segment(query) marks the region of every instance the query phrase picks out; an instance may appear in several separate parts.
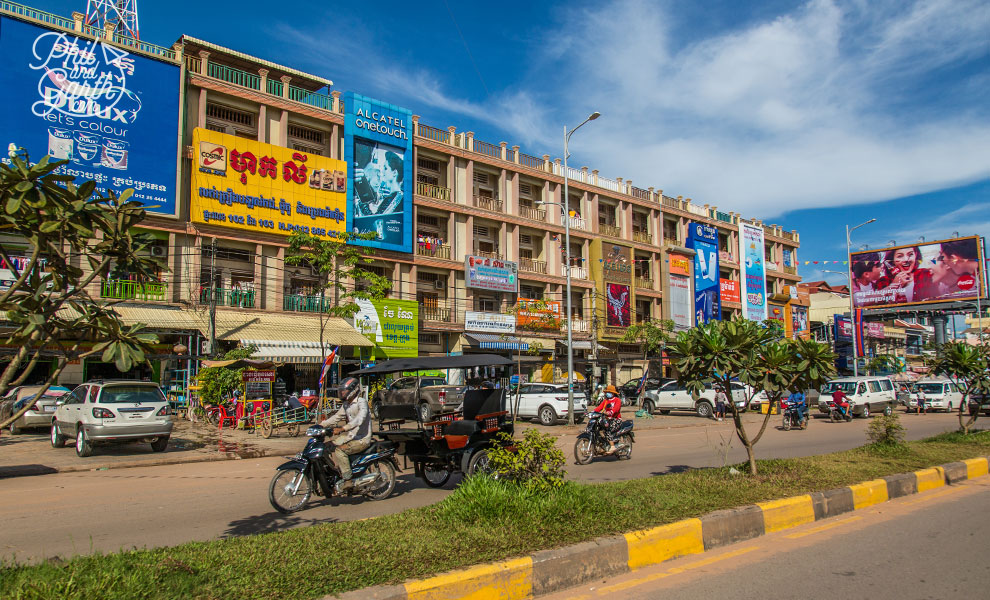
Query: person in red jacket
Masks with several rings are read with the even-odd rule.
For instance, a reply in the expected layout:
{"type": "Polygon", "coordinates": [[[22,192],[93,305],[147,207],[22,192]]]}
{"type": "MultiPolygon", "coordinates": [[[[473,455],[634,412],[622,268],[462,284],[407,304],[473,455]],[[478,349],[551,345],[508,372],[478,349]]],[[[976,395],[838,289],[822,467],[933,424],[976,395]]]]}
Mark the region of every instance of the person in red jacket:
{"type": "Polygon", "coordinates": [[[606,420],[605,425],[605,430],[609,440],[610,445],[609,454],[615,451],[615,442],[614,435],[618,428],[621,422],[621,399],[614,385],[610,385],[605,389],[604,398],[595,409],[595,411],[601,413],[606,420]]]}
{"type": "Polygon", "coordinates": [[[835,404],[839,407],[841,413],[845,415],[848,409],[849,405],[846,394],[840,389],[836,389],[836,390],[832,395],[832,399],[835,404]]]}

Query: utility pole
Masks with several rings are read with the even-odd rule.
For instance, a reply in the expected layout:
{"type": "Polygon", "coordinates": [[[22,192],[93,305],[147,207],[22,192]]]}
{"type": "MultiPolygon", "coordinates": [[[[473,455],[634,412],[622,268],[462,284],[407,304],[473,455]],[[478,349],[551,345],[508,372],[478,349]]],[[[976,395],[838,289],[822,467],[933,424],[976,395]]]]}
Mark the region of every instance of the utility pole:
{"type": "Polygon", "coordinates": [[[216,292],[215,267],[216,243],[216,238],[213,236],[211,244],[210,279],[209,297],[210,307],[209,347],[211,355],[215,354],[216,328],[216,307],[217,303],[216,292]]]}

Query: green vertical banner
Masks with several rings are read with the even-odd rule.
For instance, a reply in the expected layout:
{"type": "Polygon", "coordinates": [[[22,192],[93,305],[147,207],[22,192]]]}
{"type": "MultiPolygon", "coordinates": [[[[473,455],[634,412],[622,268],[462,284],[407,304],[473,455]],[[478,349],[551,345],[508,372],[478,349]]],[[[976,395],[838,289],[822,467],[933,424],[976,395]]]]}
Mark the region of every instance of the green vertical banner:
{"type": "Polygon", "coordinates": [[[356,329],[376,344],[375,357],[380,358],[418,357],[418,303],[414,301],[385,299],[379,300],[360,299],[356,301],[360,309],[354,316],[356,329]]]}

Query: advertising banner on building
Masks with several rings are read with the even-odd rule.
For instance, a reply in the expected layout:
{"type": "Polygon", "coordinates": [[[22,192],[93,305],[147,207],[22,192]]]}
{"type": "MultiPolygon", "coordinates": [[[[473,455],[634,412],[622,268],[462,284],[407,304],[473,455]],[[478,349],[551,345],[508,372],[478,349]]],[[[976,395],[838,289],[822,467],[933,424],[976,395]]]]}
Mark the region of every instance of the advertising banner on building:
{"type": "Polygon", "coordinates": [[[348,200],[347,229],[353,233],[375,233],[375,239],[354,242],[360,245],[403,252],[412,252],[412,207],[413,153],[411,112],[406,109],[349,92],[344,95],[345,112],[345,160],[350,166],[347,193],[348,200]]]}
{"type": "Polygon", "coordinates": [[[192,183],[190,213],[191,221],[251,231],[285,235],[298,231],[324,238],[336,238],[345,230],[346,190],[346,162],[200,128],[193,130],[193,146],[196,156],[191,178],[192,183]]]}
{"type": "Polygon", "coordinates": [[[835,331],[835,338],[837,341],[852,342],[852,324],[849,318],[842,315],[834,315],[835,331]]]}
{"type": "Polygon", "coordinates": [[[742,300],[740,298],[739,285],[737,281],[725,279],[720,279],[720,298],[725,301],[738,303],[742,300]]]}
{"type": "Polygon", "coordinates": [[[670,300],[670,317],[675,326],[675,330],[681,330],[690,329],[693,325],[693,298],[690,279],[686,277],[672,274],[669,278],[670,300]]]}
{"type": "Polygon", "coordinates": [[[673,254],[669,255],[669,267],[670,273],[688,276],[690,275],[690,266],[691,262],[688,258],[673,254]]]}
{"type": "Polygon", "coordinates": [[[414,357],[418,356],[418,303],[414,301],[384,299],[380,300],[356,299],[359,310],[354,316],[355,328],[376,344],[378,348],[389,358],[414,357]]]}
{"type": "Polygon", "coordinates": [[[562,323],[561,301],[549,300],[524,299],[520,298],[517,303],[516,324],[520,329],[543,331],[559,331],[562,323]]]}
{"type": "Polygon", "coordinates": [[[688,247],[695,250],[694,267],[694,309],[696,323],[701,324],[721,318],[721,312],[718,257],[718,229],[710,225],[698,223],[691,223],[688,228],[688,247]]]}
{"type": "Polygon", "coordinates": [[[633,268],[632,247],[613,243],[601,242],[601,254],[599,258],[602,269],[602,281],[631,285],[632,281],[633,268]]]}
{"type": "Polygon", "coordinates": [[[514,333],[516,329],[516,320],[514,315],[508,314],[495,313],[471,311],[465,311],[465,331],[472,331],[496,333],[514,333]]]}
{"type": "Polygon", "coordinates": [[[792,330],[794,339],[808,339],[809,332],[808,311],[808,307],[796,305],[791,307],[792,313],[792,330]]]}
{"type": "Polygon", "coordinates": [[[955,301],[976,301],[983,289],[983,271],[980,267],[981,250],[979,237],[974,236],[927,243],[892,247],[879,250],[852,253],[850,257],[854,307],[859,308],[873,308],[955,301]]]}
{"type": "Polygon", "coordinates": [[[607,304],[606,311],[606,325],[609,327],[627,327],[631,325],[631,295],[630,286],[621,284],[609,283],[605,283],[607,304]]]}
{"type": "Polygon", "coordinates": [[[761,227],[740,222],[739,226],[740,254],[744,279],[744,287],[745,295],[742,299],[743,317],[751,320],[762,321],[767,319],[766,276],[764,257],[764,231],[761,227]]]}
{"type": "Polygon", "coordinates": [[[866,332],[866,336],[877,339],[885,339],[885,332],[883,323],[875,322],[868,322],[864,324],[866,332]]]}
{"type": "Polygon", "coordinates": [[[603,326],[602,333],[604,337],[615,338],[623,336],[626,330],[632,323],[632,308],[635,304],[635,291],[633,285],[633,250],[631,246],[593,238],[589,247],[590,255],[591,276],[600,294],[604,295],[604,302],[599,301],[596,307],[596,317],[603,326]]]}
{"type": "Polygon", "coordinates": [[[5,66],[0,71],[0,87],[4,94],[4,107],[0,115],[0,141],[4,150],[3,162],[9,165],[8,147],[24,148],[35,163],[47,154],[54,160],[69,160],[68,164],[59,167],[55,174],[74,176],[77,184],[93,179],[100,191],[111,190],[120,193],[129,188],[134,190],[132,199],[144,203],[150,213],[176,215],[180,65],[135,54],[117,46],[4,17],[0,19],[0,48],[5,66]]]}
{"type": "Polygon", "coordinates": [[[518,287],[518,264],[514,261],[509,261],[470,255],[465,258],[465,286],[471,288],[510,293],[517,293],[518,287]]]}

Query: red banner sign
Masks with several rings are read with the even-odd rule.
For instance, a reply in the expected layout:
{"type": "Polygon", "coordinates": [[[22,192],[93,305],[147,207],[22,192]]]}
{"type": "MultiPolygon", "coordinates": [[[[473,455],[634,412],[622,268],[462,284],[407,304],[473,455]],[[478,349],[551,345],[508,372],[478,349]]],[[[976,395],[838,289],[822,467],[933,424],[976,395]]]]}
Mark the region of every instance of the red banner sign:
{"type": "Polygon", "coordinates": [[[738,282],[736,281],[724,279],[720,279],[720,284],[721,300],[726,301],[740,303],[741,301],[738,282]]]}

